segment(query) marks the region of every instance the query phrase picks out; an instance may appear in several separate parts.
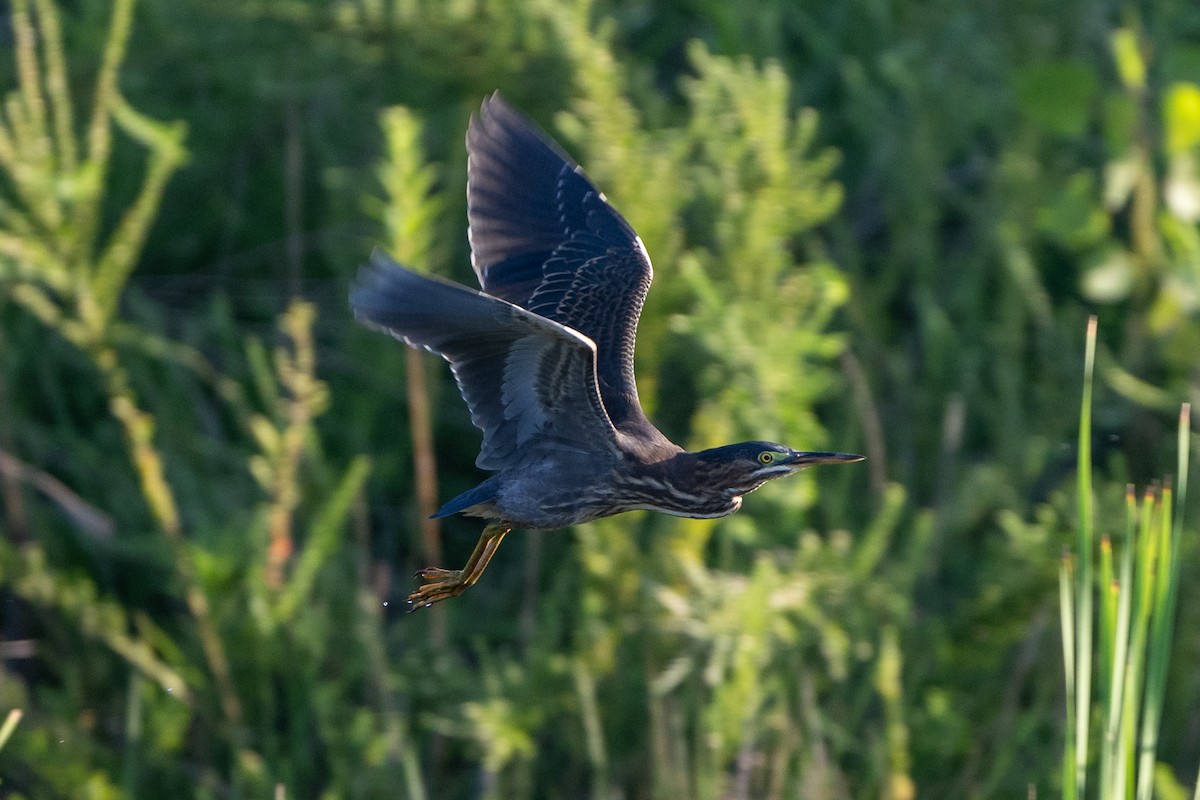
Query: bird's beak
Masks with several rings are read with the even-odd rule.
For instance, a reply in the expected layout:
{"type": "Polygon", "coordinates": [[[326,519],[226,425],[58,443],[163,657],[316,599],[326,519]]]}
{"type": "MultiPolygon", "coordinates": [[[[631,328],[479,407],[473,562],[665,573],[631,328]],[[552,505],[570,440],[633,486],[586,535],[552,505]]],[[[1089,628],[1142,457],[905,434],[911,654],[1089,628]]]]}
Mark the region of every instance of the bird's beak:
{"type": "Polygon", "coordinates": [[[864,456],[858,454],[835,452],[794,452],[786,462],[793,470],[798,470],[816,465],[838,463],[846,463],[864,460],[864,456]]]}

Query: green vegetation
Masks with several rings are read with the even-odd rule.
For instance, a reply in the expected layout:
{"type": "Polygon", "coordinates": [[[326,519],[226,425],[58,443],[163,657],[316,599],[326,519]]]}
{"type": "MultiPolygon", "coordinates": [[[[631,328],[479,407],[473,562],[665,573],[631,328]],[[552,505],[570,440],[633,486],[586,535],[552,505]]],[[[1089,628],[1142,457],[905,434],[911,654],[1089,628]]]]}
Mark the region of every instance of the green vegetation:
{"type": "MultiPolygon", "coordinates": [[[[1151,798],[1156,779],[1162,796],[1183,796],[1183,792],[1168,771],[1162,771],[1155,758],[1166,693],[1166,673],[1169,662],[1179,586],[1182,519],[1174,515],[1172,485],[1149,487],[1139,507],[1132,484],[1127,488],[1125,526],[1118,567],[1111,537],[1104,535],[1097,550],[1090,463],[1096,319],[1089,320],[1084,373],[1084,387],[1079,436],[1079,535],[1075,561],[1066,558],[1059,578],[1067,695],[1067,746],[1064,753],[1063,795],[1069,798],[1086,796],[1092,750],[1099,750],[1098,796],[1151,798]],[[1094,749],[1089,746],[1094,710],[1102,721],[1094,749]],[[1095,594],[1099,594],[1098,644],[1094,645],[1095,594]],[[1099,703],[1093,704],[1092,679],[1097,678],[1099,703]],[[1098,581],[1093,575],[1097,551],[1101,567],[1098,581]]],[[[1184,506],[1189,462],[1190,404],[1181,408],[1178,436],[1178,506],[1184,506]]]]}
{"type": "Polygon", "coordinates": [[[1200,10],[1190,1],[1015,4],[577,0],[81,0],[12,0],[0,32],[0,709],[0,795],[17,798],[915,798],[1191,796],[1200,757],[1200,619],[1196,492],[1185,492],[1191,428],[1178,409],[1200,393],[1200,10]],[[479,586],[428,613],[402,614],[414,568],[462,560],[479,532],[474,520],[424,521],[436,503],[476,483],[477,436],[443,366],[351,323],[346,284],[374,245],[424,269],[468,282],[462,138],[469,113],[496,87],[557,135],[643,236],[657,271],[639,335],[639,385],[650,414],[670,436],[695,448],[749,437],[867,453],[869,462],[766,486],[735,516],[714,522],[634,513],[560,533],[512,533],[479,586]]]}

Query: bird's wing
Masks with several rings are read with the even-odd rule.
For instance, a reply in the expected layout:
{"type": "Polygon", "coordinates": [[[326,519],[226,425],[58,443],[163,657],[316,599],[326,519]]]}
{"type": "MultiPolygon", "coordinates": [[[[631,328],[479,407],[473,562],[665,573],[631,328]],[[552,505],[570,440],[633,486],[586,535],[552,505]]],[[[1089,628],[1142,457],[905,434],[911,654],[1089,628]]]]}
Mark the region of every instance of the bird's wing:
{"type": "Polygon", "coordinates": [[[537,443],[551,443],[591,452],[614,451],[616,433],[600,399],[595,374],[595,344],[580,333],[500,299],[403,269],[381,252],[376,252],[351,289],[350,303],[357,318],[408,343],[438,353],[448,360],[475,425],[485,433],[477,465],[484,469],[498,469],[515,464],[515,457],[537,443]]]}
{"type": "Polygon", "coordinates": [[[646,424],[634,382],[633,359],[637,323],[652,276],[651,260],[635,231],[591,183],[580,168],[552,140],[496,93],[484,101],[479,115],[473,117],[467,134],[468,164],[468,216],[473,265],[484,291],[583,333],[596,344],[598,385],[608,414],[617,428],[646,424]]]}

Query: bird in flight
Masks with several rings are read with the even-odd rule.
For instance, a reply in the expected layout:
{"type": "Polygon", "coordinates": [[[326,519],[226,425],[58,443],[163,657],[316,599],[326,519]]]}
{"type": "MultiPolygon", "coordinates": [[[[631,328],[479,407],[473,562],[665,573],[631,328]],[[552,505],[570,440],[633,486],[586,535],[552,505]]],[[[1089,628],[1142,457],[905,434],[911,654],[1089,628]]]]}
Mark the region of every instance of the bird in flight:
{"type": "Polygon", "coordinates": [[[639,236],[557,143],[496,93],[486,99],[468,127],[468,224],[473,267],[483,291],[411,272],[377,250],[351,289],[350,304],[358,321],[447,359],[475,426],[484,433],[477,467],[496,474],[442,506],[435,517],[464,514],[489,521],[463,569],[426,568],[416,573],[421,585],[407,598],[414,610],[461,594],[478,580],[506,534],[513,529],[556,529],[636,509],[696,518],[716,518],[738,511],[744,496],[766,482],[815,465],[859,461],[864,457],[850,453],[798,451],[773,442],[751,441],[691,453],[672,442],[647,419],[640,405],[634,377],[634,347],[637,323],[652,276],[651,262],[639,236]]]}

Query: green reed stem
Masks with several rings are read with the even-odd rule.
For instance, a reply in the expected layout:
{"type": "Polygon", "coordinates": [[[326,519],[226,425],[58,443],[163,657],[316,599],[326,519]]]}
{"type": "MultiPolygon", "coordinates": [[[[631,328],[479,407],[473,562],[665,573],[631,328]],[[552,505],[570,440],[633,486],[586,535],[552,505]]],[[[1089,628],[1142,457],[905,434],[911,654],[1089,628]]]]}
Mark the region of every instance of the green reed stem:
{"type": "Polygon", "coordinates": [[[1180,565],[1179,550],[1182,533],[1182,510],[1186,495],[1190,432],[1190,404],[1184,404],[1181,409],[1178,428],[1178,467],[1179,493],[1177,502],[1178,514],[1172,514],[1172,489],[1168,485],[1164,490],[1158,537],[1158,579],[1153,598],[1153,619],[1150,633],[1143,717],[1139,745],[1137,800],[1150,800],[1153,790],[1153,774],[1164,700],[1177,601],[1180,565]]]}
{"type": "Polygon", "coordinates": [[[20,721],[23,715],[23,710],[19,709],[11,709],[0,727],[0,749],[2,749],[12,735],[20,721]]]}
{"type": "Polygon", "coordinates": [[[1084,797],[1086,790],[1091,696],[1093,640],[1093,594],[1094,512],[1092,498],[1091,450],[1092,404],[1097,325],[1095,316],[1089,318],[1086,337],[1083,386],[1077,454],[1078,468],[1078,566],[1076,586],[1075,640],[1076,644],[1075,683],[1075,702],[1074,791],[1084,797]]]}
{"type": "Polygon", "coordinates": [[[1093,658],[1097,658],[1100,713],[1104,730],[1099,745],[1098,797],[1102,800],[1129,798],[1152,800],[1156,748],[1162,719],[1178,591],[1183,504],[1185,499],[1189,458],[1190,408],[1184,404],[1178,421],[1178,498],[1170,485],[1146,488],[1139,505],[1131,485],[1126,492],[1126,525],[1119,557],[1107,535],[1101,539],[1097,557],[1091,484],[1091,409],[1097,321],[1093,317],[1088,324],[1078,448],[1078,498],[1079,523],[1077,565],[1065,558],[1060,574],[1060,613],[1063,636],[1067,733],[1063,767],[1063,797],[1069,800],[1086,797],[1092,705],[1093,658]],[[1099,558],[1099,586],[1093,576],[1095,558],[1099,558]],[[1094,610],[1095,591],[1101,592],[1099,610],[1094,610]]]}

